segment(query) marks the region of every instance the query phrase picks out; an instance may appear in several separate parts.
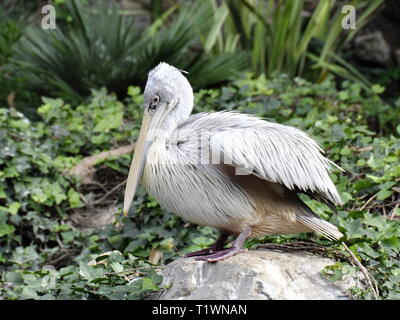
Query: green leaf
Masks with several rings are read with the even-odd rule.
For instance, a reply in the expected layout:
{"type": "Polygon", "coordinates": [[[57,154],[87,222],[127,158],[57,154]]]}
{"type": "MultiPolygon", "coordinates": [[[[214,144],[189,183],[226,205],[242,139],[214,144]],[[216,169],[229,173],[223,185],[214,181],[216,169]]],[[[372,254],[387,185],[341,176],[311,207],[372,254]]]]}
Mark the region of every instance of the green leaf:
{"type": "Polygon", "coordinates": [[[357,181],[354,185],[355,190],[358,192],[369,188],[375,185],[375,184],[370,181],[371,180],[366,179],[362,179],[362,180],[357,181]]]}
{"type": "Polygon", "coordinates": [[[379,258],[380,254],[369,245],[368,243],[364,242],[365,243],[361,243],[351,246],[350,249],[351,249],[357,253],[359,253],[362,258],[365,259],[370,257],[375,258],[379,258]]]}
{"type": "Polygon", "coordinates": [[[48,198],[48,197],[43,191],[41,188],[34,188],[32,191],[32,192],[31,196],[33,200],[39,203],[45,203],[48,198]]]}
{"type": "Polygon", "coordinates": [[[371,86],[372,93],[373,92],[377,94],[380,94],[384,92],[385,91],[385,87],[384,87],[379,84],[375,84],[371,86]]]}
{"type": "Polygon", "coordinates": [[[0,224],[0,237],[4,237],[3,236],[11,234],[16,230],[14,226],[13,225],[5,224],[0,224]]]}
{"type": "Polygon", "coordinates": [[[9,213],[13,214],[17,214],[19,209],[21,206],[22,205],[18,202],[15,202],[11,203],[8,209],[9,213]]]}
{"type": "Polygon", "coordinates": [[[0,185],[0,199],[5,199],[7,198],[7,194],[5,192],[4,187],[3,189],[0,185]]]}
{"type": "Polygon", "coordinates": [[[100,120],[96,125],[93,130],[95,132],[107,132],[112,129],[118,128],[120,127],[122,123],[123,115],[122,111],[120,111],[114,113],[108,117],[105,118],[100,120]]]}
{"type": "Polygon", "coordinates": [[[110,264],[111,268],[115,271],[113,272],[119,273],[123,272],[124,269],[123,265],[118,262],[114,262],[110,264]]]}
{"type": "Polygon", "coordinates": [[[128,88],[128,95],[133,98],[141,94],[141,92],[140,87],[130,86],[128,88]]]}
{"type": "Polygon", "coordinates": [[[346,236],[350,239],[354,238],[358,238],[362,237],[362,224],[361,219],[353,219],[355,220],[348,221],[344,221],[342,225],[346,230],[346,236]]]}
{"type": "Polygon", "coordinates": [[[393,194],[393,191],[385,189],[380,190],[377,194],[377,200],[384,200],[393,194]]]}
{"type": "Polygon", "coordinates": [[[68,198],[69,204],[71,208],[77,208],[82,206],[82,203],[80,199],[80,194],[72,188],[68,190],[68,198]]]}
{"type": "Polygon", "coordinates": [[[62,201],[67,199],[67,197],[65,194],[65,190],[63,190],[58,182],[53,182],[55,183],[51,183],[48,190],[50,195],[54,198],[56,204],[60,204],[62,201]]]}
{"type": "Polygon", "coordinates": [[[393,237],[383,239],[382,242],[382,243],[384,246],[396,249],[400,249],[400,238],[397,236],[391,236],[393,237]]]}
{"type": "Polygon", "coordinates": [[[39,298],[38,294],[37,293],[34,288],[26,286],[22,288],[21,297],[21,299],[29,299],[38,300],[39,298]]]}
{"type": "Polygon", "coordinates": [[[364,215],[365,220],[364,221],[365,224],[379,228],[377,229],[379,230],[384,230],[387,224],[387,223],[386,219],[382,216],[374,216],[368,213],[364,215]]]}
{"type": "Polygon", "coordinates": [[[351,153],[351,152],[350,148],[346,147],[345,147],[341,149],[340,154],[346,156],[350,155],[351,153]]]}
{"type": "Polygon", "coordinates": [[[86,264],[82,262],[79,265],[79,274],[85,279],[90,281],[96,278],[97,278],[96,273],[93,267],[91,267],[86,264]]]}
{"type": "Polygon", "coordinates": [[[210,246],[214,241],[213,239],[208,237],[202,236],[195,238],[192,240],[194,244],[204,247],[210,246]]]}
{"type": "Polygon", "coordinates": [[[154,283],[152,279],[146,277],[142,279],[142,290],[147,290],[154,291],[159,290],[159,287],[154,283]]]}

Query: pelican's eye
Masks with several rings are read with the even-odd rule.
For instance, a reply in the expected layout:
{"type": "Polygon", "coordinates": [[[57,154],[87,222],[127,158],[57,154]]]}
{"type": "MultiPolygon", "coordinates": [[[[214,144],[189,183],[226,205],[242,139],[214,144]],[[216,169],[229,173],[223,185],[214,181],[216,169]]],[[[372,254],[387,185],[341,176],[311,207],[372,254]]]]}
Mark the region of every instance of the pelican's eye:
{"type": "Polygon", "coordinates": [[[160,101],[160,98],[158,94],[156,94],[152,99],[150,103],[149,108],[151,110],[155,110],[157,107],[160,101]]]}

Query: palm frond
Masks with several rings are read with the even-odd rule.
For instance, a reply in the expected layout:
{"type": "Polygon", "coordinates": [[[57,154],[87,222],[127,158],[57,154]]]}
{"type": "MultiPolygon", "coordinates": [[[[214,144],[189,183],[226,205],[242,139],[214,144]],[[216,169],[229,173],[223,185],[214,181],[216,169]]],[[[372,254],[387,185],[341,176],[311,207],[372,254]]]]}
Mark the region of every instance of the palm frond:
{"type": "Polygon", "coordinates": [[[214,79],[205,75],[199,66],[206,68],[205,64],[196,64],[193,57],[201,56],[203,61],[219,61],[222,66],[229,66],[233,72],[243,65],[236,56],[228,54],[213,58],[219,53],[208,53],[197,46],[201,34],[208,32],[213,23],[213,12],[209,2],[201,2],[193,6],[175,6],[160,16],[144,31],[138,29],[129,16],[119,14],[117,6],[103,4],[90,8],[84,6],[75,0],[68,0],[65,5],[72,18],[72,25],[50,31],[31,27],[22,40],[18,48],[19,61],[26,67],[29,81],[33,89],[46,94],[55,93],[69,100],[79,101],[90,94],[91,90],[104,87],[120,96],[125,96],[129,85],[144,85],[148,71],[161,61],[164,61],[189,71],[196,78],[203,79],[196,82],[205,86],[227,80],[222,75],[230,76],[231,72],[222,72],[214,79]],[[166,22],[172,14],[177,14],[171,22],[166,22]]]}

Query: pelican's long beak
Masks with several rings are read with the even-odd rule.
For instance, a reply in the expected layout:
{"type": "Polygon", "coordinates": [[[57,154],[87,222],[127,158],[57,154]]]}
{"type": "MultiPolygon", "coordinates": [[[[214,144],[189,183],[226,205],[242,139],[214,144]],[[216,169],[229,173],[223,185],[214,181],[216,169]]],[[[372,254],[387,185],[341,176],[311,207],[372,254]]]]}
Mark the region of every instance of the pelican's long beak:
{"type": "Polygon", "coordinates": [[[149,147],[153,138],[154,131],[151,124],[153,122],[150,115],[145,111],[138,139],[135,146],[134,156],[130,168],[124,195],[124,203],[123,212],[125,216],[127,215],[137,188],[143,174],[143,171],[146,161],[148,147],[149,147]]]}
{"type": "Polygon", "coordinates": [[[130,168],[125,191],[123,212],[126,217],[133,200],[137,187],[141,180],[146,162],[147,154],[149,148],[155,137],[160,125],[165,119],[171,110],[174,108],[178,101],[178,98],[170,103],[162,103],[154,114],[151,114],[147,111],[145,111],[139,136],[135,146],[134,156],[130,168]]]}

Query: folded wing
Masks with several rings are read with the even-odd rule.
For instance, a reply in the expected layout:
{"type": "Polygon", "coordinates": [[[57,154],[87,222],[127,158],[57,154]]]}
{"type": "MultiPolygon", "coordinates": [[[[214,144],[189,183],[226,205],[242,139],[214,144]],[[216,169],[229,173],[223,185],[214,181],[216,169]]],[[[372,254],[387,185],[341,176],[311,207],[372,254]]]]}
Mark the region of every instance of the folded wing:
{"type": "Polygon", "coordinates": [[[299,191],[316,195],[316,197],[324,198],[336,204],[341,204],[342,202],[335,186],[329,176],[329,171],[335,164],[323,156],[322,150],[314,140],[301,130],[291,127],[265,121],[252,116],[227,112],[223,112],[218,114],[225,119],[224,123],[229,125],[229,129],[221,125],[219,130],[214,132],[210,137],[210,147],[214,159],[218,157],[221,162],[238,168],[237,173],[253,174],[265,180],[282,184],[290,190],[299,191]]]}

